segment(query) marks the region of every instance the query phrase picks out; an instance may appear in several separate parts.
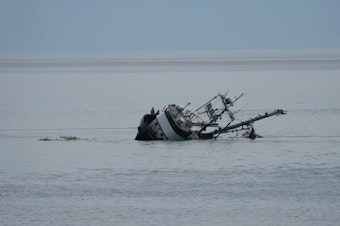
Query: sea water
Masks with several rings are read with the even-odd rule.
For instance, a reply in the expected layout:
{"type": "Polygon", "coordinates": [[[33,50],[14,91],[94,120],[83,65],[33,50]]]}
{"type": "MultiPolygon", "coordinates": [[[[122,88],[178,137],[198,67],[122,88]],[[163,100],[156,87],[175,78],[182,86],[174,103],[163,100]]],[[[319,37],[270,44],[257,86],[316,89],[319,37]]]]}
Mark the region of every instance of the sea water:
{"type": "Polygon", "coordinates": [[[0,213],[1,225],[338,225],[340,219],[340,51],[312,51],[296,52],[279,52],[179,53],[127,53],[108,55],[8,55],[0,57],[0,213]],[[170,141],[135,141],[136,129],[143,114],[148,113],[152,107],[162,110],[165,105],[174,103],[184,105],[190,102],[192,107],[198,107],[215,95],[227,91],[230,97],[246,94],[234,105],[237,120],[247,119],[267,111],[281,108],[288,111],[287,115],[268,119],[255,123],[256,132],[265,137],[254,141],[231,134],[224,134],[215,140],[174,142],[170,141]],[[75,136],[85,139],[74,141],[38,141],[46,137],[57,137],[62,135],[75,136]]]}

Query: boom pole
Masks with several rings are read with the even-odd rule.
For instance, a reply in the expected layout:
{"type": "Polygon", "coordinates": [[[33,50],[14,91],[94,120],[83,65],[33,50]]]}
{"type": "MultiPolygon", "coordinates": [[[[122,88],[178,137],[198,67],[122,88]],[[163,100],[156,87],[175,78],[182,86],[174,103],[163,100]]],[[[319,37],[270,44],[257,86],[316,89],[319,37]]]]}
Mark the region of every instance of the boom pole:
{"type": "Polygon", "coordinates": [[[198,133],[199,138],[202,139],[211,139],[215,137],[217,134],[217,136],[222,133],[227,133],[231,131],[240,127],[247,126],[251,126],[251,124],[255,122],[269,117],[283,115],[287,112],[281,109],[279,109],[272,112],[263,114],[264,115],[259,115],[255,117],[250,119],[236,124],[230,125],[229,124],[223,128],[207,133],[203,133],[204,129],[201,129],[198,133]]]}
{"type": "Polygon", "coordinates": [[[270,117],[275,116],[282,115],[286,114],[286,111],[282,110],[281,108],[270,113],[266,113],[262,115],[259,115],[255,117],[250,119],[233,125],[227,126],[221,129],[220,133],[226,133],[230,131],[231,130],[235,129],[239,127],[245,126],[249,126],[253,123],[259,120],[270,117]]]}

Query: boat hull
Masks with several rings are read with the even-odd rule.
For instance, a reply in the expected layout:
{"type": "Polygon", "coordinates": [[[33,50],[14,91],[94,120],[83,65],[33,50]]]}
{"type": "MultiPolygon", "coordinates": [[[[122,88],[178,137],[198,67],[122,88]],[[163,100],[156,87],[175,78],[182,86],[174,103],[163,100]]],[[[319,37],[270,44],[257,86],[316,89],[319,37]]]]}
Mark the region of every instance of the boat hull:
{"type": "Polygon", "coordinates": [[[190,139],[191,131],[185,131],[178,125],[168,109],[166,109],[161,113],[156,115],[154,114],[147,114],[143,116],[140,123],[138,127],[138,132],[135,140],[146,140],[144,141],[153,140],[185,140],[190,139]]]}
{"type": "Polygon", "coordinates": [[[142,118],[138,127],[138,132],[135,138],[135,140],[156,140],[156,138],[153,134],[150,128],[149,127],[152,121],[153,122],[156,118],[156,116],[155,115],[145,114],[142,118]]]}

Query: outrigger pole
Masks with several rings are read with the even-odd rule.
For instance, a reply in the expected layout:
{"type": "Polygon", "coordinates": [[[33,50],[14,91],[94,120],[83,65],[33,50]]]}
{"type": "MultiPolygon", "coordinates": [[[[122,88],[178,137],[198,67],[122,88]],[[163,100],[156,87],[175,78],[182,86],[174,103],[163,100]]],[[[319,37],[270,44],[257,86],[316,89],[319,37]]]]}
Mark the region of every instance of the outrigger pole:
{"type": "Polygon", "coordinates": [[[243,126],[249,127],[255,122],[262,119],[274,116],[282,115],[286,114],[286,111],[282,110],[281,108],[270,113],[266,113],[262,115],[259,115],[255,117],[250,119],[236,124],[230,125],[229,124],[225,127],[211,132],[209,133],[203,133],[202,134],[203,130],[201,130],[198,132],[198,136],[202,139],[210,139],[214,137],[214,135],[218,135],[217,136],[222,133],[226,133],[231,132],[236,129],[241,127],[241,130],[243,130],[243,126]]]}
{"type": "Polygon", "coordinates": [[[195,110],[196,112],[200,110],[200,109],[204,107],[208,104],[210,103],[220,95],[217,95],[215,96],[211,99],[195,110]]]}

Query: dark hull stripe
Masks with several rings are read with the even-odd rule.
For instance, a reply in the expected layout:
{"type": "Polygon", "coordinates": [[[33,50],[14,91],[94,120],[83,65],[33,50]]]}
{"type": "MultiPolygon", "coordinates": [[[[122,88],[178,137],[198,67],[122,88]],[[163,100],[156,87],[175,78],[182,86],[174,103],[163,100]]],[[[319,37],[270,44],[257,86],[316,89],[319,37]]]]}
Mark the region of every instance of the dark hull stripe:
{"type": "Polygon", "coordinates": [[[168,109],[166,109],[165,112],[165,114],[172,128],[175,132],[178,135],[184,138],[185,140],[189,135],[190,137],[191,133],[184,131],[180,128],[178,127],[170,114],[168,109]]]}

